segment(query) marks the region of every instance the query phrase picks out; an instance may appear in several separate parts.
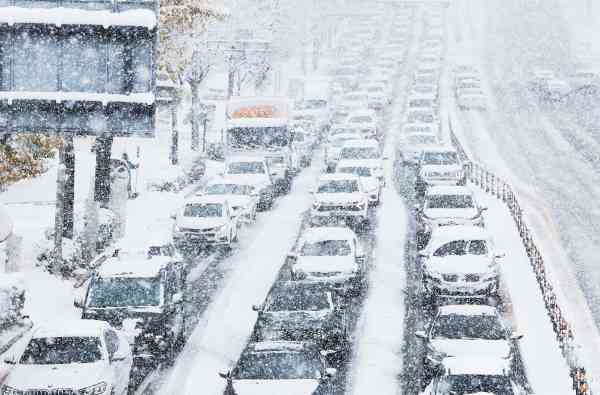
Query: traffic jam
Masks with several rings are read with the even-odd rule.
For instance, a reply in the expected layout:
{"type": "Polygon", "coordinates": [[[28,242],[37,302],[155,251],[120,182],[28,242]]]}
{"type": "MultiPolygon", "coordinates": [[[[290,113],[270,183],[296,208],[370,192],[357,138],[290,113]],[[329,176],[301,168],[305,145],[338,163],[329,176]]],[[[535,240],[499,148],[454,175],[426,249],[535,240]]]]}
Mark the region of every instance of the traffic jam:
{"type": "MultiPolygon", "coordinates": [[[[190,316],[189,277],[198,270],[196,266],[217,256],[222,263],[244,250],[240,245],[260,218],[274,215],[280,200],[299,192],[294,182],[309,170],[316,175],[310,194],[311,205],[304,208],[295,243],[281,260],[281,268],[263,299],[246,301],[257,317],[243,350],[227,370],[218,371],[216,366],[203,366],[221,380],[226,394],[339,394],[348,392],[347,383],[358,335],[357,321],[372,286],[373,251],[378,228],[377,211],[384,205],[383,190],[396,188],[413,216],[414,270],[419,273],[418,298],[419,322],[407,336],[416,337],[414,357],[419,374],[414,392],[425,395],[474,394],[522,395],[530,392],[520,363],[518,341],[523,336],[513,331],[499,269],[504,258],[487,229],[483,213],[487,210],[467,182],[464,160],[445,134],[439,81],[449,72],[462,108],[485,108],[485,99],[477,89],[478,71],[467,68],[446,70],[446,8],[435,5],[396,7],[393,15],[358,16],[341,28],[341,45],[334,50],[326,77],[307,82],[301,100],[253,97],[233,98],[228,102],[222,171],[207,181],[171,215],[172,239],[114,245],[94,260],[95,273],[79,287],[74,303],[81,311],[81,319],[58,327],[43,326],[36,330],[18,355],[11,356],[12,372],[2,386],[2,394],[94,394],[161,393],[144,385],[149,372],[171,370],[194,330],[190,316]],[[77,375],[81,390],[28,390],[48,387],[49,373],[57,369],[77,375]],[[394,157],[384,157],[385,144],[393,144],[394,157]],[[399,129],[389,127],[392,116],[402,118],[399,129]],[[393,163],[394,174],[385,174],[386,163],[393,163]]],[[[54,389],[70,387],[71,383],[50,382],[54,389]]]]}

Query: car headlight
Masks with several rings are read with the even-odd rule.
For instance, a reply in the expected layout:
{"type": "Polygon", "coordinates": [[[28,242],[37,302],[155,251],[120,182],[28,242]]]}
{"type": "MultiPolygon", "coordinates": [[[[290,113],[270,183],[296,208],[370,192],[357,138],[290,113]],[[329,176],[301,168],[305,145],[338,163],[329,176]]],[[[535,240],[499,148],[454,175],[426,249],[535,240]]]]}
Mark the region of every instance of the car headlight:
{"type": "Polygon", "coordinates": [[[11,387],[7,385],[1,385],[0,388],[0,394],[5,395],[23,395],[24,393],[24,391],[19,390],[15,388],[11,387]]]}
{"type": "Polygon", "coordinates": [[[87,387],[79,390],[79,394],[82,395],[100,395],[105,393],[108,387],[106,382],[101,382],[91,386],[87,387]]]}

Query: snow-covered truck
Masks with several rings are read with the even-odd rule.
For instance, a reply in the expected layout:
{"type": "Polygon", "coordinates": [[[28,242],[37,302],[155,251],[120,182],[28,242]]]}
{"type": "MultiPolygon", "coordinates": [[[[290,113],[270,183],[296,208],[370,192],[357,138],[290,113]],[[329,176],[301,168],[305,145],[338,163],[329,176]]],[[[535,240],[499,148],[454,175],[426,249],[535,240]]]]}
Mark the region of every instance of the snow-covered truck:
{"type": "Polygon", "coordinates": [[[292,176],[300,169],[299,154],[292,149],[293,134],[291,126],[291,100],[284,98],[250,97],[232,98],[227,105],[225,130],[223,135],[226,159],[238,155],[263,157],[268,161],[270,176],[276,193],[285,193],[290,190],[292,176]]]}

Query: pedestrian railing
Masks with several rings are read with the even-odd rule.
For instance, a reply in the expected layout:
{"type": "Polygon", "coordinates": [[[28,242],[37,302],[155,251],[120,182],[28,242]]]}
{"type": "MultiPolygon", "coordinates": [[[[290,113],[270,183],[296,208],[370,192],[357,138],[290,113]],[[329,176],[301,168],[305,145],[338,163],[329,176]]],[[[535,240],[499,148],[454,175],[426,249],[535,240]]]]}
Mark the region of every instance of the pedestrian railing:
{"type": "Polygon", "coordinates": [[[578,360],[575,348],[576,343],[571,326],[558,302],[555,289],[547,275],[545,261],[524,218],[523,210],[511,185],[500,177],[480,164],[473,162],[468,156],[461,143],[455,134],[450,120],[449,130],[451,141],[466,164],[465,171],[468,181],[495,197],[503,201],[507,206],[514,220],[528,256],[530,264],[534,272],[543,297],[547,313],[551,321],[564,358],[570,368],[570,372],[573,382],[573,387],[575,395],[588,395],[592,394],[586,374],[586,370],[578,360]]]}

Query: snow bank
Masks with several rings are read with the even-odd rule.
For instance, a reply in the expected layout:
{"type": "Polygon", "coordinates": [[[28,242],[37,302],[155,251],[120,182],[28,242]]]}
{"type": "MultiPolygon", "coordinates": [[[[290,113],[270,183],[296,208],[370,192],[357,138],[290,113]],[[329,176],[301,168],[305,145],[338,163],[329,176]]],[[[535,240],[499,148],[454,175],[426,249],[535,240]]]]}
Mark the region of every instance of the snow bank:
{"type": "Polygon", "coordinates": [[[0,328],[4,328],[13,325],[21,320],[25,301],[25,291],[24,284],[20,276],[3,274],[0,278],[0,328]]]}
{"type": "Polygon", "coordinates": [[[542,297],[536,278],[530,266],[530,262],[509,210],[502,201],[495,198],[478,189],[474,188],[478,201],[490,209],[484,213],[487,227],[495,241],[497,248],[507,254],[501,263],[502,275],[511,298],[515,323],[519,332],[523,333],[524,337],[520,342],[522,358],[529,381],[535,393],[550,395],[561,395],[568,394],[573,392],[569,368],[562,354],[542,297]]]}
{"type": "Polygon", "coordinates": [[[53,8],[32,8],[12,7],[2,7],[2,11],[0,14],[0,24],[6,24],[10,25],[19,24],[47,24],[59,26],[64,25],[95,25],[107,28],[111,26],[135,26],[153,29],[157,24],[157,19],[155,13],[151,10],[140,9],[136,10],[129,10],[115,13],[107,10],[86,10],[61,7],[53,8]]]}
{"type": "Polygon", "coordinates": [[[150,105],[154,103],[155,97],[153,93],[133,93],[128,95],[120,94],[97,93],[87,92],[44,92],[22,91],[15,91],[13,92],[0,92],[0,100],[8,100],[9,104],[14,100],[40,100],[60,102],[67,101],[77,101],[100,102],[106,105],[109,103],[136,103],[150,105]]]}

